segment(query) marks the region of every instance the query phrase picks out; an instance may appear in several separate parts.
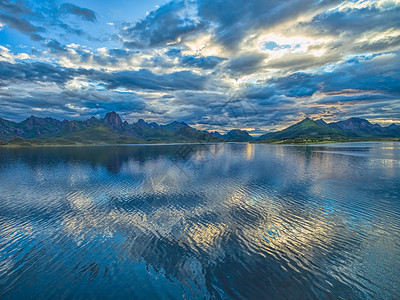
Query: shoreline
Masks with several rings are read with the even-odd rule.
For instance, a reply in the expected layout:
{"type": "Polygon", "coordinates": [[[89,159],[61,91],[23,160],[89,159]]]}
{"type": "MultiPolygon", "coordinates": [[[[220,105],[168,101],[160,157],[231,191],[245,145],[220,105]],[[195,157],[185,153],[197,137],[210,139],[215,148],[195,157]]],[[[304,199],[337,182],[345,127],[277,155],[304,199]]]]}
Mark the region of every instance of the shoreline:
{"type": "Polygon", "coordinates": [[[399,143],[400,141],[399,139],[386,139],[382,140],[376,139],[372,139],[370,140],[344,140],[340,141],[336,140],[328,141],[298,142],[274,141],[250,141],[246,142],[242,141],[233,141],[211,142],[191,142],[153,143],[141,143],[107,144],[40,144],[32,144],[28,145],[10,144],[0,144],[0,149],[23,148],[47,148],[70,147],[101,147],[124,146],[159,146],[194,145],[206,145],[225,144],[229,143],[236,144],[256,144],[279,145],[301,146],[316,145],[326,144],[345,143],[358,143],[363,142],[380,143],[391,142],[399,143]]]}

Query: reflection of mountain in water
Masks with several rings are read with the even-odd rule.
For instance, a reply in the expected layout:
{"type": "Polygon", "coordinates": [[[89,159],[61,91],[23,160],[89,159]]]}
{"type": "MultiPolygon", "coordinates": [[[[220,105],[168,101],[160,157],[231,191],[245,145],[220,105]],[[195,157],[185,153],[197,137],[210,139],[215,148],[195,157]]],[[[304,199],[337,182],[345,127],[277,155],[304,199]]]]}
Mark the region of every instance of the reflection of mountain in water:
{"type": "Polygon", "coordinates": [[[175,145],[167,145],[161,146],[157,145],[135,146],[92,146],[70,147],[54,147],[32,148],[8,148],[0,149],[0,163],[8,161],[10,159],[19,159],[31,166],[42,165],[51,165],[62,162],[65,163],[77,162],[82,163],[87,163],[93,166],[106,166],[109,171],[114,172],[118,172],[124,163],[126,163],[130,160],[142,163],[162,157],[174,161],[188,161],[194,154],[206,150],[212,153],[217,152],[221,149],[222,145],[194,144],[177,144],[175,145]]]}
{"type": "MultiPolygon", "coordinates": [[[[58,258],[72,268],[65,270],[70,296],[75,296],[73,287],[107,290],[113,295],[138,297],[144,292],[155,297],[210,298],[259,298],[266,295],[272,299],[292,295],[302,298],[321,298],[334,295],[342,298],[371,297],[383,292],[390,296],[395,287],[379,286],[382,274],[397,265],[394,259],[400,253],[394,241],[400,237],[397,213],[400,209],[393,197],[399,195],[400,169],[394,162],[388,173],[387,160],[400,161],[400,149],[395,145],[390,150],[371,144],[309,147],[228,144],[224,145],[193,146],[189,156],[178,155],[179,146],[145,147],[101,147],[46,149],[39,153],[34,149],[1,151],[0,158],[3,175],[0,179],[0,225],[22,216],[25,220],[20,230],[31,234],[41,241],[33,252],[27,252],[26,258],[35,257],[36,272],[47,272],[57,276],[60,269],[48,268],[49,247],[57,247],[58,258]],[[44,256],[33,255],[43,248],[44,256]],[[376,272],[368,273],[369,265],[376,272]],[[76,280],[70,282],[68,274],[76,280]]],[[[16,270],[23,283],[24,275],[16,270]]],[[[397,271],[392,282],[397,282],[397,271]]]]}

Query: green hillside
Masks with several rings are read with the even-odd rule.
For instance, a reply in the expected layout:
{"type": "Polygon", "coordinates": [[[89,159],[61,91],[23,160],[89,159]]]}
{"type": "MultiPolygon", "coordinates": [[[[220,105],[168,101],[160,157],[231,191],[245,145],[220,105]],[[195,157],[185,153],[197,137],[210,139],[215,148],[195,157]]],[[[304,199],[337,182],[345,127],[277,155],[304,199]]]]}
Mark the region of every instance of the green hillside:
{"type": "Polygon", "coordinates": [[[310,119],[311,118],[307,118],[281,131],[269,133],[261,136],[257,139],[258,141],[269,140],[282,140],[291,139],[314,138],[318,139],[329,138],[348,138],[352,136],[338,130],[327,127],[320,123],[310,119]]]}
{"type": "Polygon", "coordinates": [[[367,120],[358,118],[352,118],[342,121],[327,123],[321,119],[316,121],[307,118],[280,131],[266,133],[255,140],[246,131],[235,129],[224,135],[215,132],[199,131],[182,122],[175,121],[165,125],[159,125],[153,122],[148,123],[141,119],[134,123],[129,123],[121,120],[120,116],[115,112],[111,112],[99,119],[92,117],[88,120],[78,121],[61,121],[50,118],[40,118],[32,116],[19,123],[0,118],[0,145],[14,147],[52,145],[84,145],[127,144],[181,143],[202,143],[232,141],[241,142],[248,142],[252,141],[274,143],[314,143],[338,141],[377,140],[400,140],[400,126],[393,124],[386,127],[371,123],[367,120]]]}

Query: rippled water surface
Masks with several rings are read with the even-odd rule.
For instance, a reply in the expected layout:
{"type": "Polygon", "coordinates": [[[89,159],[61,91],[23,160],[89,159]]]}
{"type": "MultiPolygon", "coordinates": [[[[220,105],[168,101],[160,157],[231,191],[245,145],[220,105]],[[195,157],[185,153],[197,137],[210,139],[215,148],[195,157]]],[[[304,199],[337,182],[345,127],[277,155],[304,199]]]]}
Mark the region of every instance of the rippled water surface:
{"type": "Polygon", "coordinates": [[[288,146],[239,144],[144,146],[77,147],[18,149],[0,149],[0,297],[5,299],[50,298],[122,298],[266,299],[355,298],[400,299],[400,143],[356,143],[308,146],[288,146]]]}

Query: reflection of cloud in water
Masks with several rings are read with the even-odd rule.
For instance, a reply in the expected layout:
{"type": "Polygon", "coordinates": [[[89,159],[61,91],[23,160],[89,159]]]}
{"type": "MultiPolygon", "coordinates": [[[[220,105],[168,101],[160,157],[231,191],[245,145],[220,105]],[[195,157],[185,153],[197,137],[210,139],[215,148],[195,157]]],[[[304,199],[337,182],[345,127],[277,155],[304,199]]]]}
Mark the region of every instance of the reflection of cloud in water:
{"type": "MultiPolygon", "coordinates": [[[[389,198],[377,203],[377,198],[382,196],[380,188],[385,184],[387,194],[393,197],[399,194],[393,183],[398,183],[400,172],[396,164],[388,165],[382,160],[371,167],[371,160],[358,156],[339,156],[325,151],[326,146],[302,147],[243,144],[223,145],[223,151],[214,145],[195,147],[189,159],[175,159],[168,149],[167,154],[158,153],[143,160],[137,152],[126,152],[118,171],[109,171],[109,164],[102,159],[98,163],[72,154],[73,161],[44,166],[40,160],[32,160],[27,169],[22,158],[14,168],[6,168],[2,175],[15,180],[6,187],[0,184],[3,200],[0,205],[3,216],[2,225],[16,216],[24,215],[44,221],[42,226],[48,226],[47,216],[58,221],[56,238],[69,238],[80,249],[88,251],[88,256],[97,247],[104,247],[102,256],[90,255],[86,266],[94,278],[100,275],[99,268],[109,269],[108,256],[118,255],[120,261],[126,259],[139,264],[143,262],[160,277],[165,276],[171,284],[182,283],[191,293],[184,295],[196,297],[222,296],[251,298],[268,291],[274,295],[307,285],[313,288],[299,292],[299,297],[327,296],[322,291],[331,290],[345,296],[351,296],[354,288],[359,295],[370,296],[382,291],[381,287],[358,278],[356,270],[377,280],[381,277],[364,270],[363,259],[373,260],[370,255],[381,258],[382,264],[369,264],[384,274],[393,263],[393,258],[400,253],[399,245],[388,240],[387,233],[398,238],[400,233],[392,229],[400,227],[394,212],[400,208],[389,198]],[[379,186],[374,185],[377,171],[380,177],[379,186]],[[225,288],[223,294],[213,286],[225,288]],[[12,186],[19,187],[19,198],[15,197],[17,189],[12,186]],[[268,277],[274,289],[264,281],[268,277]],[[384,250],[372,252],[373,246],[384,250]],[[35,180],[35,174],[40,174],[40,181],[35,180]]],[[[30,231],[36,233],[39,222],[30,222],[30,231]]],[[[2,229],[3,236],[10,236],[9,232],[2,229]]]]}

